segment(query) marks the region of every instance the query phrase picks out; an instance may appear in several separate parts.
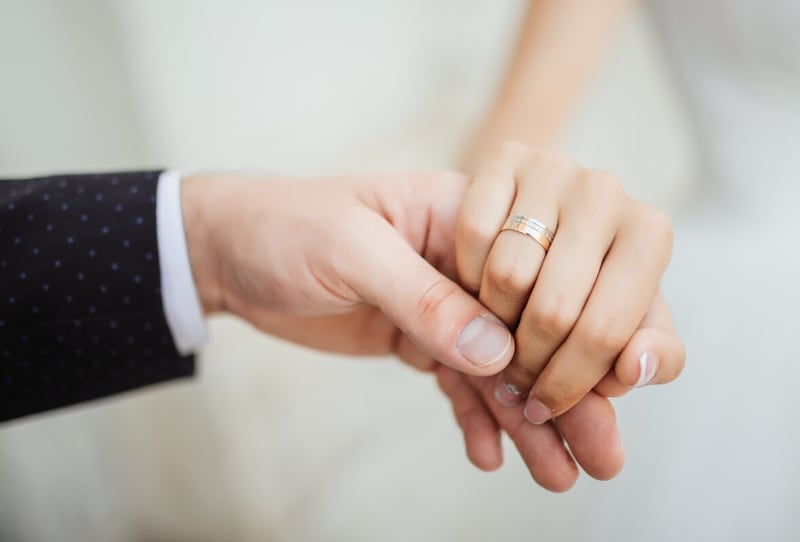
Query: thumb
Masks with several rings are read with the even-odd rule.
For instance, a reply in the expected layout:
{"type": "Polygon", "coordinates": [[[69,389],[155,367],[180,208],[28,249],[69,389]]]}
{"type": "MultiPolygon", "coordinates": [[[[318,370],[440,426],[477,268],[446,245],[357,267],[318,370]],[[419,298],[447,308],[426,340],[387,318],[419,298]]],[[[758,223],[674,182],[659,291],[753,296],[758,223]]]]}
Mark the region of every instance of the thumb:
{"type": "Polygon", "coordinates": [[[371,230],[369,239],[360,235],[359,263],[351,271],[351,285],[366,302],[377,307],[424,352],[443,364],[464,373],[481,376],[498,373],[510,362],[514,349],[514,341],[506,326],[486,308],[454,282],[443,275],[413,249],[404,238],[385,221],[379,219],[371,230]]]}

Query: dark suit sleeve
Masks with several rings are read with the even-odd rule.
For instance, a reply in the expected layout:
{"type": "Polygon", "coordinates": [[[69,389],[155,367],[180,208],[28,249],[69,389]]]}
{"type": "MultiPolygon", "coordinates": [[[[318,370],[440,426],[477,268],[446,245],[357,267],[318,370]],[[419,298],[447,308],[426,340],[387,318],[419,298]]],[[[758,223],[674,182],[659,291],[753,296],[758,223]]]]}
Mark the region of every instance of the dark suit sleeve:
{"type": "Polygon", "coordinates": [[[156,193],[159,171],[115,174],[58,176],[33,179],[0,181],[0,421],[93,399],[150,384],[193,374],[194,359],[177,353],[162,307],[156,225],[156,193]]]}

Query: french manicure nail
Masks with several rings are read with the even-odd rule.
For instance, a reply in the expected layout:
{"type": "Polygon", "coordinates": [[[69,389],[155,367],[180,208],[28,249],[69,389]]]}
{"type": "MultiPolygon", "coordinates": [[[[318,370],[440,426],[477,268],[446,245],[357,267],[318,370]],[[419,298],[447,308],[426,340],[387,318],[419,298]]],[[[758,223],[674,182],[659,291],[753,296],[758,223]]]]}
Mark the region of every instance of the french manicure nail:
{"type": "Polygon", "coordinates": [[[639,361],[640,375],[638,380],[634,387],[641,387],[647,385],[654,377],[657,371],[659,363],[659,358],[653,353],[649,352],[645,352],[640,355],[639,361]]]}
{"type": "Polygon", "coordinates": [[[522,391],[515,385],[507,381],[501,373],[497,380],[494,394],[495,398],[502,406],[511,407],[518,405],[522,402],[522,391]]]}
{"type": "Polygon", "coordinates": [[[459,334],[456,346],[460,354],[476,366],[481,367],[491,365],[506,357],[512,346],[512,336],[502,322],[490,315],[480,315],[467,324],[459,334]]]}
{"type": "Polygon", "coordinates": [[[549,421],[552,417],[552,411],[544,403],[533,397],[530,397],[527,402],[523,412],[526,419],[533,424],[539,425],[549,421]]]}

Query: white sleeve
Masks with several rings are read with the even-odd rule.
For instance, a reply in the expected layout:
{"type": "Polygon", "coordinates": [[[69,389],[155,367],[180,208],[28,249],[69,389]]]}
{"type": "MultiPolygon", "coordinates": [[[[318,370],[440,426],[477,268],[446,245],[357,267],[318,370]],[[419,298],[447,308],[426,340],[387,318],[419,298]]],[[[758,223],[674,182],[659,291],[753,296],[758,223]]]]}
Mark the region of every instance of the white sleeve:
{"type": "Polygon", "coordinates": [[[183,224],[180,193],[181,173],[174,171],[164,171],[160,176],[157,188],[156,211],[157,234],[163,310],[175,344],[181,355],[188,355],[198,350],[207,340],[207,330],[203,312],[192,273],[183,224]]]}

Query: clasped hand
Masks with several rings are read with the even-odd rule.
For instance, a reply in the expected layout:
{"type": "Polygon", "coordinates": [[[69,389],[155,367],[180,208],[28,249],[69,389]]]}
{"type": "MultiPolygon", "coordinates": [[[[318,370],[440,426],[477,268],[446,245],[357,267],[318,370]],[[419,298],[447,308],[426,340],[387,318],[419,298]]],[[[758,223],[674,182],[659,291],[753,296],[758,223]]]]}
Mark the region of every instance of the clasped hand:
{"type": "Polygon", "coordinates": [[[661,212],[624,194],[619,180],[606,172],[584,169],[560,153],[533,150],[511,142],[481,162],[466,193],[457,224],[456,243],[457,264],[461,283],[515,332],[516,351],[511,362],[498,379],[469,377],[444,367],[438,370],[439,385],[452,401],[454,411],[464,433],[468,455],[476,466],[491,471],[503,462],[498,433],[502,429],[511,437],[536,481],[550,490],[567,490],[578,477],[576,462],[591,476],[605,480],[616,475],[623,465],[623,451],[613,410],[607,397],[619,396],[638,386],[668,382],[677,377],[684,365],[685,351],[673,328],[670,312],[657,287],[671,254],[672,232],[669,219],[661,212]],[[500,231],[507,216],[527,215],[557,232],[548,250],[516,231],[500,231]]]}
{"type": "Polygon", "coordinates": [[[623,394],[637,384],[669,382],[681,372],[685,355],[657,286],[671,253],[671,227],[664,214],[627,196],[611,174],[583,169],[566,157],[509,143],[482,163],[472,183],[458,174],[435,172],[354,176],[334,179],[287,179],[200,175],[184,179],[181,198],[192,270],[205,313],[232,312],[263,331],[317,349],[359,355],[393,354],[421,370],[436,370],[439,384],[449,398],[465,437],[468,456],[477,467],[490,470],[501,465],[500,430],[510,435],[536,482],[556,492],[570,488],[578,476],[576,462],[591,476],[608,479],[620,471],[623,455],[614,413],[607,397],[623,394]],[[515,213],[532,217],[556,232],[548,252],[532,238],[515,231],[501,231],[506,218],[515,213]]]}

